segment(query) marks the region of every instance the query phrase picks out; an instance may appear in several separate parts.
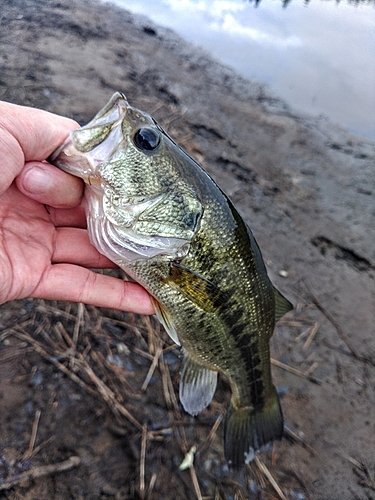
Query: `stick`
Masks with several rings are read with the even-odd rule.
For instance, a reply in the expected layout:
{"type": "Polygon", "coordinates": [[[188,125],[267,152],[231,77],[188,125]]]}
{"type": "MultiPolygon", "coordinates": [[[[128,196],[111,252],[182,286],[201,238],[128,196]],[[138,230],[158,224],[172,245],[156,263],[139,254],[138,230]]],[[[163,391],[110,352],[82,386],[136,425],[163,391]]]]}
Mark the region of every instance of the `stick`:
{"type": "Polygon", "coordinates": [[[142,391],[145,391],[151,379],[159,360],[159,358],[163,350],[162,346],[159,346],[156,350],[155,354],[154,355],[153,360],[145,380],[141,388],[142,391]]]}
{"type": "Polygon", "coordinates": [[[281,489],[272,475],[266,466],[258,457],[259,456],[255,456],[254,460],[259,469],[268,480],[275,490],[281,499],[282,500],[287,500],[287,499],[281,489]]]}
{"type": "Polygon", "coordinates": [[[24,457],[24,459],[26,459],[30,458],[33,452],[35,444],[37,432],[38,427],[41,414],[41,410],[37,410],[35,414],[35,416],[32,429],[28,451],[26,453],[24,457]]]}
{"type": "Polygon", "coordinates": [[[145,494],[145,459],[146,455],[147,433],[147,429],[146,425],[143,425],[142,432],[141,449],[140,470],[140,494],[141,498],[144,498],[145,494]]]}
{"type": "Polygon", "coordinates": [[[311,344],[319,328],[320,324],[319,322],[316,322],[311,329],[311,330],[305,342],[302,347],[302,352],[306,352],[307,350],[311,344]]]}
{"type": "Polygon", "coordinates": [[[40,344],[27,334],[24,334],[14,329],[13,334],[20,339],[25,341],[31,344],[38,353],[54,365],[84,389],[91,394],[97,395],[96,391],[94,390],[61,363],[48,353],[40,344]]]}
{"type": "Polygon", "coordinates": [[[81,360],[84,366],[83,370],[86,374],[96,386],[98,391],[102,397],[107,403],[111,409],[115,409],[129,420],[135,427],[141,431],[143,430],[143,427],[129,411],[117,400],[114,392],[95,374],[90,365],[81,360]]]}
{"type": "Polygon", "coordinates": [[[206,440],[200,447],[199,451],[201,452],[206,449],[210,447],[213,439],[218,428],[224,417],[223,413],[222,415],[219,415],[210,431],[210,432],[206,440]]]}
{"type": "Polygon", "coordinates": [[[29,470],[20,474],[15,477],[8,480],[0,484],[0,491],[7,490],[18,484],[20,484],[28,480],[37,478],[53,474],[59,472],[69,470],[79,465],[81,460],[78,456],[73,456],[68,459],[62,462],[55,464],[43,466],[33,467],[29,470]]]}
{"type": "Polygon", "coordinates": [[[150,483],[149,485],[147,495],[148,493],[149,498],[151,498],[150,495],[153,489],[157,479],[157,474],[155,473],[153,473],[151,477],[150,483]]]}
{"type": "Polygon", "coordinates": [[[314,448],[309,445],[306,441],[291,430],[288,426],[284,424],[284,434],[286,438],[288,438],[294,442],[296,442],[300,444],[312,454],[316,456],[318,455],[314,448]]]}
{"type": "Polygon", "coordinates": [[[301,333],[296,337],[295,337],[294,341],[297,343],[304,337],[308,334],[310,330],[310,326],[305,329],[304,329],[302,333],[301,333]]]}
{"type": "MultiPolygon", "coordinates": [[[[67,368],[61,363],[47,353],[40,345],[40,344],[27,334],[20,333],[16,330],[12,333],[19,338],[32,344],[36,351],[62,371],[74,381],[91,394],[95,395],[97,398],[98,392],[110,407],[112,410],[115,409],[124,416],[137,428],[141,431],[143,427],[123,405],[117,401],[116,397],[112,390],[100,379],[96,375],[86,361],[79,358],[75,360],[81,364],[81,369],[91,380],[95,385],[98,391],[96,391],[73,373],[72,371],[67,368]]],[[[80,353],[76,353],[81,357],[80,353]]]]}
{"type": "MultiPolygon", "coordinates": [[[[303,378],[307,378],[310,381],[320,386],[321,382],[320,380],[310,376],[309,372],[311,368],[311,367],[305,372],[303,372],[281,362],[273,358],[271,358],[271,364],[278,367],[283,369],[303,378]]],[[[317,368],[315,367],[313,363],[314,368],[313,369],[317,368]]]]}
{"type": "Polygon", "coordinates": [[[319,364],[318,362],[314,362],[304,373],[307,378],[309,378],[310,374],[314,372],[313,371],[317,368],[319,364]]]}
{"type": "MultiPolygon", "coordinates": [[[[76,348],[78,340],[79,332],[82,322],[84,313],[84,306],[82,303],[78,303],[78,311],[75,323],[73,334],[73,343],[75,347],[76,348]]],[[[74,358],[71,359],[72,369],[74,365],[74,358]]]]}
{"type": "MultiPolygon", "coordinates": [[[[0,336],[0,342],[3,342],[4,338],[5,340],[7,336],[14,334],[15,330],[15,326],[12,326],[2,331],[2,333],[0,336]]],[[[16,326],[16,327],[21,329],[29,325],[31,321],[30,319],[27,320],[17,325],[16,326]]]]}
{"type": "Polygon", "coordinates": [[[194,488],[196,496],[197,496],[197,500],[203,500],[196,472],[194,466],[192,465],[189,469],[190,474],[191,478],[194,488]]]}

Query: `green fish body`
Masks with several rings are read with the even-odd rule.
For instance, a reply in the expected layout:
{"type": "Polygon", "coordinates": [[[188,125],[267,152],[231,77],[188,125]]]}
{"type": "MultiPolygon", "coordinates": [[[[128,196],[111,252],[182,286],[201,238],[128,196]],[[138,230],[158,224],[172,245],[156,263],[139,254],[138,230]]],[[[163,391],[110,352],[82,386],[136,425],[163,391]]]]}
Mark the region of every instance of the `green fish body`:
{"type": "Polygon", "coordinates": [[[51,162],[68,172],[83,178],[86,182],[85,203],[90,239],[98,250],[121,267],[126,273],[146,288],[151,295],[158,317],[173,340],[181,345],[184,355],[180,386],[180,400],[185,410],[194,416],[209,404],[215,392],[218,371],[226,376],[230,384],[232,396],[225,423],[224,444],[226,458],[235,468],[251,461],[256,451],[272,440],[281,439],[283,431],[283,418],[277,394],[271,379],[269,343],[276,321],[293,307],[271,284],[258,246],[250,230],[229,199],[202,168],[167,135],[149,115],[130,106],[124,95],[116,93],[106,107],[101,110],[89,124],[72,132],[69,139],[51,156],[51,162]]]}

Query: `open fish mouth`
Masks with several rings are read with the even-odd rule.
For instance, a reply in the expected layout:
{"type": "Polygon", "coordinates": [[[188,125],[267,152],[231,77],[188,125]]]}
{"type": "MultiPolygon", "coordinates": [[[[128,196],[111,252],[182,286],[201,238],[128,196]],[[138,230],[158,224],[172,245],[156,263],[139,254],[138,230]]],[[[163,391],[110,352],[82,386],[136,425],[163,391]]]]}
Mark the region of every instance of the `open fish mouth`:
{"type": "Polygon", "coordinates": [[[103,109],[86,125],[72,131],[66,141],[47,159],[53,164],[57,166],[66,172],[81,178],[88,184],[92,185],[96,185],[100,183],[97,168],[101,163],[105,162],[111,151],[115,151],[123,139],[120,124],[126,115],[129,104],[124,94],[117,92],[103,109]]]}

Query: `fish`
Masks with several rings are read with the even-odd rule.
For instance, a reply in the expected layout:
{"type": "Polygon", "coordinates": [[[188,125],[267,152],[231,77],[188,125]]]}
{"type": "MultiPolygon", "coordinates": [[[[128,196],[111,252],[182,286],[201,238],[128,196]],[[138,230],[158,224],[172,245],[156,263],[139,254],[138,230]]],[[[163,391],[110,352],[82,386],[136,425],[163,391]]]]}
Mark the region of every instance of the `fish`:
{"type": "Polygon", "coordinates": [[[89,237],[94,246],[149,292],[158,318],[173,341],[181,346],[182,354],[179,395],[184,410],[195,416],[210,404],[216,389],[218,372],[228,380],[231,391],[231,399],[224,423],[224,454],[229,465],[237,469],[251,462],[257,451],[283,435],[283,417],[278,395],[271,378],[269,342],[277,321],[294,306],[271,284],[258,244],[251,231],[229,198],[204,169],[168,135],[150,115],[130,105],[124,94],[117,91],[103,109],[86,125],[71,132],[69,137],[49,158],[50,162],[65,171],[83,179],[86,183],[84,201],[89,237]]]}

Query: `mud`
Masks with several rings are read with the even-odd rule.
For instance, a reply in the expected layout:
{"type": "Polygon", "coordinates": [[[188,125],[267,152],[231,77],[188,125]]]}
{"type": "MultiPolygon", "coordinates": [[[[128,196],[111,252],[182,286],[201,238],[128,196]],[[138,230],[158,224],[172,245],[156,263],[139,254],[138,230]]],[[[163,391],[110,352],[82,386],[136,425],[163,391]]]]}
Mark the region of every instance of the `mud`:
{"type": "Polygon", "coordinates": [[[185,414],[177,401],[180,355],[153,319],[80,305],[27,300],[1,305],[0,328],[0,499],[195,499],[269,499],[273,498],[329,500],[375,499],[375,225],[374,142],[353,136],[323,117],[300,116],[261,83],[245,80],[169,31],[111,5],[89,1],[3,0],[0,13],[0,100],[38,107],[87,123],[117,89],[125,93],[132,105],[149,112],[204,166],[230,196],[254,232],[275,285],[295,304],[295,309],[280,322],[272,339],[273,375],[280,392],[287,429],[286,437],[240,474],[229,471],[223,458],[221,420],[230,397],[226,380],[221,380],[213,404],[195,419],[185,414]],[[194,468],[178,470],[185,455],[195,445],[194,468]],[[72,457],[80,458],[69,470],[59,471],[57,466],[72,457]]]}

